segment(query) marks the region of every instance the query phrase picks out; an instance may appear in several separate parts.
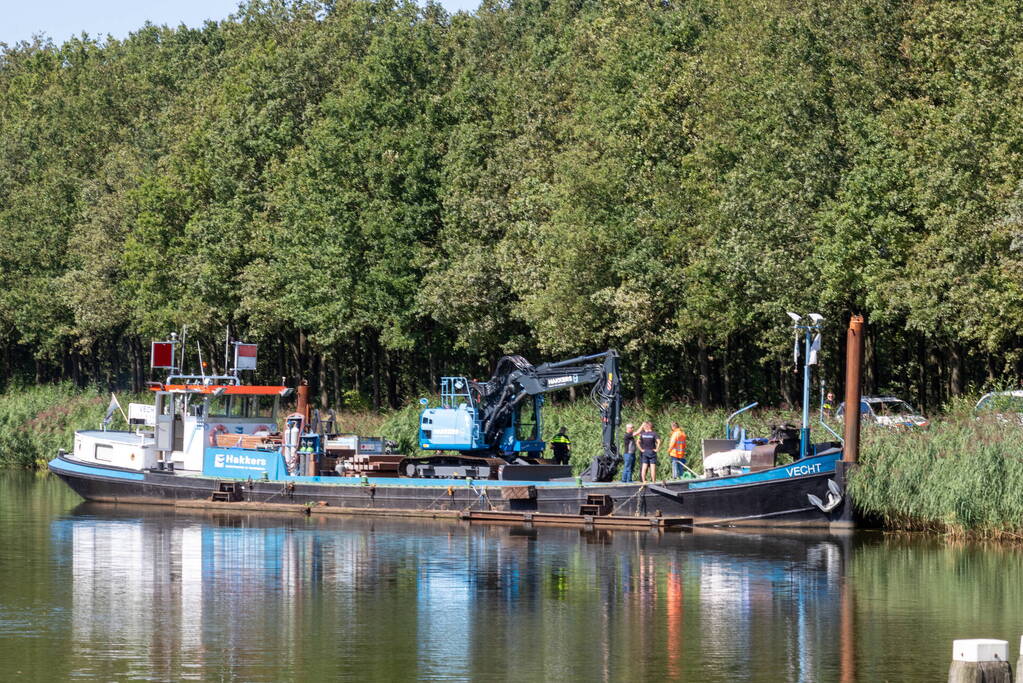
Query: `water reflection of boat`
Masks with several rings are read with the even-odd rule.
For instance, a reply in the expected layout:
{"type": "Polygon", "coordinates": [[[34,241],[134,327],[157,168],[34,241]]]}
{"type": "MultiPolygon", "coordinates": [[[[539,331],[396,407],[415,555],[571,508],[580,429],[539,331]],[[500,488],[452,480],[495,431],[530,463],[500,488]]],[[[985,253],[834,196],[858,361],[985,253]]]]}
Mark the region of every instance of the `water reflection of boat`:
{"type": "Polygon", "coordinates": [[[218,514],[184,515],[167,508],[86,504],[51,527],[58,546],[70,549],[70,562],[60,568],[73,592],[72,639],[78,676],[122,677],[204,678],[230,671],[233,678],[265,681],[281,671],[322,672],[325,658],[331,662],[329,676],[489,678],[514,670],[517,677],[550,676],[611,679],[729,675],[730,679],[795,681],[835,679],[839,597],[848,541],[840,537],[793,533],[781,536],[702,531],[684,535],[415,523],[383,518],[314,519],[218,514]]]}

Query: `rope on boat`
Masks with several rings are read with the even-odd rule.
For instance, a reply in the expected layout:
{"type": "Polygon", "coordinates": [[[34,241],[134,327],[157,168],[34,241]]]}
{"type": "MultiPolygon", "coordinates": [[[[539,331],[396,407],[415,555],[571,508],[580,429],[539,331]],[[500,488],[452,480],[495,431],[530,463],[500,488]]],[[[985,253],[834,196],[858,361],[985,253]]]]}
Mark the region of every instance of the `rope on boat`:
{"type": "Polygon", "coordinates": [[[613,515],[619,510],[630,502],[642,493],[643,493],[646,488],[646,484],[642,484],[641,486],[637,488],[636,492],[631,496],[614,507],[613,508],[610,514],[613,515]]]}
{"type": "Polygon", "coordinates": [[[470,488],[479,495],[476,500],[469,503],[464,509],[464,511],[469,511],[473,505],[485,499],[488,507],[491,511],[495,509],[489,498],[486,487],[481,487],[481,489],[477,489],[476,487],[471,485],[470,488]]]}
{"type": "Polygon", "coordinates": [[[430,503],[425,510],[431,510],[440,500],[446,496],[453,498],[454,492],[454,486],[448,486],[444,493],[441,494],[430,503]]]}
{"type": "Polygon", "coordinates": [[[282,496],[287,493],[294,491],[294,486],[293,482],[289,482],[281,488],[281,490],[272,494],[262,502],[269,502],[278,496],[282,496]]]}

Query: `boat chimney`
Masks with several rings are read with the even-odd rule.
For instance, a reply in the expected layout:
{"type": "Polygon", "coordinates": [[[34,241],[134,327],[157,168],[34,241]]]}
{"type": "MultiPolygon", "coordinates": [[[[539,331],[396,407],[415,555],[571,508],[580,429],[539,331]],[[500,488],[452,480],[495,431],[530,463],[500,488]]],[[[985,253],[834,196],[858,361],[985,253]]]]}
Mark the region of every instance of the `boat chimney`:
{"type": "Polygon", "coordinates": [[[308,402],[309,388],[307,380],[302,380],[297,390],[297,401],[296,412],[297,412],[304,416],[305,424],[309,424],[309,407],[308,402]]]}
{"type": "Polygon", "coordinates": [[[847,336],[844,429],[844,442],[843,461],[856,464],[859,454],[860,424],[861,375],[862,369],[864,318],[860,315],[853,315],[850,320],[847,336]]]}

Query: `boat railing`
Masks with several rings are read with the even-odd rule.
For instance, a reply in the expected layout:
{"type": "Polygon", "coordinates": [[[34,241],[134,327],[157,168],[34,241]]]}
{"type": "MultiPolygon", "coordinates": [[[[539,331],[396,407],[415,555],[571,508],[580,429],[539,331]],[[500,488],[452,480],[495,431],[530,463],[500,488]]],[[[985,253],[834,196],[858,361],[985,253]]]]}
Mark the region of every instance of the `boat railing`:
{"type": "Polygon", "coordinates": [[[234,375],[215,375],[173,374],[167,376],[165,384],[170,385],[177,384],[220,385],[236,385],[240,384],[240,379],[234,375]]]}
{"type": "Polygon", "coordinates": [[[739,415],[759,405],[759,402],[753,402],[734,412],[727,417],[725,421],[725,439],[737,439],[738,436],[732,434],[732,430],[730,424],[733,419],[739,415]]]}

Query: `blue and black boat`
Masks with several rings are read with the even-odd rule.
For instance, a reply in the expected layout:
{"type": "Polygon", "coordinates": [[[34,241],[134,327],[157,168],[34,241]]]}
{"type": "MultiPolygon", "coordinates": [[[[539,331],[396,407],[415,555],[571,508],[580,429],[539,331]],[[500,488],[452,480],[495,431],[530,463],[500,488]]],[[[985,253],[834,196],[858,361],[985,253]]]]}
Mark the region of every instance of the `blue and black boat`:
{"type": "MultiPolygon", "coordinates": [[[[237,368],[245,365],[246,345],[236,344],[235,368],[223,375],[185,375],[169,360],[172,373],[152,387],[153,403],[128,406],[129,431],[85,430],[76,433],[72,452],[59,452],[48,467],[86,500],[125,503],[220,506],[243,503],[263,509],[298,505],[326,507],[336,512],[403,515],[467,516],[502,513],[528,521],[532,515],[566,515],[592,519],[676,518],[700,525],[829,527],[848,524],[852,513],[839,464],[844,453],[840,442],[810,442],[807,406],[798,436],[782,433],[769,440],[745,439],[742,433],[704,443],[705,457],[728,451],[749,451],[748,463],[734,462],[696,478],[648,483],[613,481],[620,460],[613,437],[620,418],[618,354],[612,351],[534,367],[519,357],[505,357],[491,381],[477,384],[463,377],[444,379],[441,406],[424,406],[420,419],[420,448],[431,454],[425,458],[390,458],[399,465],[381,476],[351,475],[331,447],[357,453],[359,445],[306,428],[304,411],[282,416],[280,402],[294,390],[284,386],[242,385],[237,368]],[[592,384],[591,395],[601,412],[605,451],[578,477],[567,466],[541,457],[546,444],[540,439],[542,397],[546,391],[581,384],[592,384]],[[795,460],[779,465],[789,451],[795,460]]],[[[805,399],[808,393],[811,326],[807,325],[805,399]]]]}

